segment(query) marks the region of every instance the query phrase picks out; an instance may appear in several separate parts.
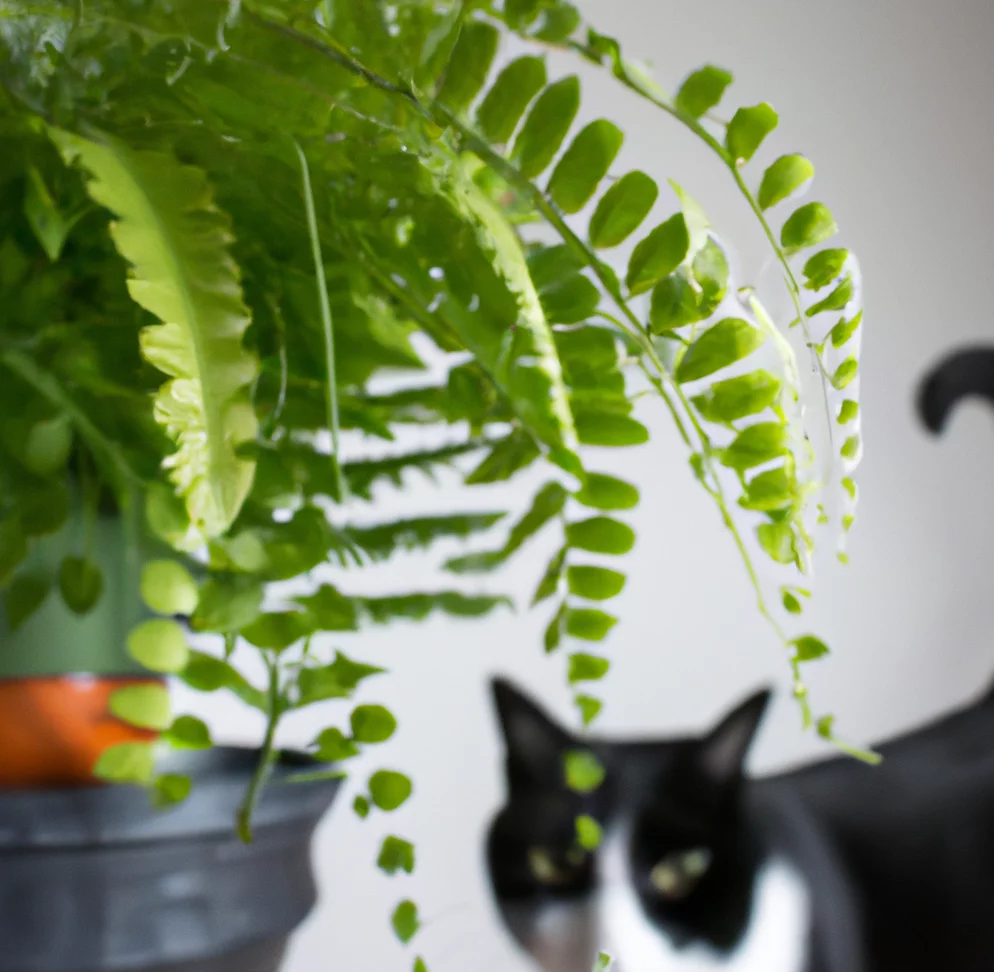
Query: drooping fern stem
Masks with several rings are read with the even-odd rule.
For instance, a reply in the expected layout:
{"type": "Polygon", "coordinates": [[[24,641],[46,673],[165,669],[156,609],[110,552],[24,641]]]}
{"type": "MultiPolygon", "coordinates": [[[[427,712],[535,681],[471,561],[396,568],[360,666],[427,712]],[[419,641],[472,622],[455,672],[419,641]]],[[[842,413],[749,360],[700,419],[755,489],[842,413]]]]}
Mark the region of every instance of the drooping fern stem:
{"type": "Polygon", "coordinates": [[[344,499],[344,488],[341,469],[340,450],[340,430],[333,326],[311,182],[307,160],[299,143],[294,138],[293,142],[300,164],[303,196],[314,265],[315,277],[320,309],[325,353],[326,374],[325,393],[327,422],[331,438],[334,498],[337,503],[344,499]]]}

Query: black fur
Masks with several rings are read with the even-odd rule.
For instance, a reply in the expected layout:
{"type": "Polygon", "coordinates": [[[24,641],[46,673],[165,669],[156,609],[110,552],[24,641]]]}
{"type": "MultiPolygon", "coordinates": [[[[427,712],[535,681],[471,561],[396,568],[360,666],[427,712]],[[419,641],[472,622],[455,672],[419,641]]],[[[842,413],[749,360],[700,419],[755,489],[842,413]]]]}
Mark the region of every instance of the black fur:
{"type": "MultiPolygon", "coordinates": [[[[757,871],[772,855],[787,859],[802,876],[812,900],[805,972],[994,972],[994,705],[990,694],[962,711],[880,747],[885,762],[875,769],[843,756],[790,773],[755,780],[743,778],[742,764],[767,702],[767,692],[750,697],[706,736],[654,741],[617,742],[573,737],[506,682],[497,681],[494,693],[507,747],[508,800],[493,822],[487,846],[494,893],[512,932],[534,952],[522,916],[533,917],[551,902],[587,900],[598,886],[598,854],[580,852],[574,823],[579,814],[592,815],[607,830],[623,815],[630,820],[630,858],[633,878],[646,918],[677,944],[705,943],[720,954],[732,954],[749,922],[757,871]],[[699,880],[666,896],[649,879],[657,863],[691,848],[707,848],[711,864],[699,880]],[[603,785],[591,795],[574,794],[564,783],[563,760],[574,747],[592,749],[607,770],[603,785]],[[544,854],[536,871],[535,848],[544,854]]],[[[553,965],[557,972],[590,972],[583,953],[575,966],[553,965]]]]}

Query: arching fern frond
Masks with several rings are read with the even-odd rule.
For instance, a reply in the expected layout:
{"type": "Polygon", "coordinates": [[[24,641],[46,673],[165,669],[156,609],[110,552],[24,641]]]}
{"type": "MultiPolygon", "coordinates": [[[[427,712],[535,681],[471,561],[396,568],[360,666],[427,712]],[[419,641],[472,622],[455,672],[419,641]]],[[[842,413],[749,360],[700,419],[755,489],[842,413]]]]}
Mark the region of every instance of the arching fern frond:
{"type": "Polygon", "coordinates": [[[257,424],[246,390],[259,369],[255,358],[243,348],[242,337],[251,320],[242,298],[238,270],[228,251],[231,239],[229,218],[215,206],[206,173],[161,152],[135,151],[114,138],[100,134],[87,137],[52,128],[51,135],[67,162],[78,161],[89,175],[89,196],[116,215],[111,230],[116,248],[132,267],[128,286],[133,299],[163,323],[145,327],[140,335],[142,353],[151,364],[171,377],[155,396],[154,415],[178,448],[165,462],[172,480],[186,502],[194,532],[186,539],[189,546],[220,534],[232,523],[251,487],[255,463],[236,454],[236,447],[255,436],[257,424]]]}

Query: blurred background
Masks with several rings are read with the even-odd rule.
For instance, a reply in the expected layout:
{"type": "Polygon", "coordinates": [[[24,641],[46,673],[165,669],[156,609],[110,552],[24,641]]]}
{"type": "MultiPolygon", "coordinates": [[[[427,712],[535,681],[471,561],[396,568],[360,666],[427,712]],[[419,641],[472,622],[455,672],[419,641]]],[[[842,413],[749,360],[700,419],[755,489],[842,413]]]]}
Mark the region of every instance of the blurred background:
{"type": "MultiPolygon", "coordinates": [[[[804,151],[817,165],[814,195],[830,204],[863,266],[866,304],[863,399],[866,455],[858,477],[861,496],[849,567],[822,563],[808,620],[834,652],[810,671],[811,690],[852,740],[872,743],[971,699],[994,675],[990,581],[994,558],[994,429],[983,407],[967,403],[939,441],[926,435],[913,412],[916,383],[925,368],[962,341],[988,339],[994,194],[991,190],[994,5],[988,0],[838,0],[831,4],[785,0],[702,0],[694,5],[642,0],[588,0],[578,5],[598,28],[619,38],[629,56],[651,63],[658,81],[670,88],[705,61],[733,71],[739,103],[772,102],[782,122],[766,151],[804,151]]],[[[402,731],[363,759],[319,831],[316,849],[320,902],[293,944],[286,972],[401,970],[412,962],[388,931],[388,915],[401,896],[418,900],[426,926],[416,942],[431,970],[526,971],[492,912],[483,864],[483,834],[503,795],[501,753],[488,692],[489,675],[510,672],[556,715],[573,725],[563,659],[542,655],[546,607],[537,612],[501,613],[484,625],[441,621],[363,633],[361,657],[398,673],[366,682],[361,699],[390,705],[402,731]],[[416,797],[394,814],[361,821],[351,811],[353,789],[384,765],[412,775],[416,797]],[[417,843],[417,873],[388,880],[373,866],[381,837],[390,832],[417,843]]],[[[640,539],[626,566],[630,581],[615,610],[622,617],[606,646],[615,664],[601,689],[607,705],[598,726],[603,734],[667,734],[700,729],[751,689],[766,682],[778,690],[752,759],[757,772],[829,755],[822,744],[801,734],[784,658],[758,615],[743,570],[707,496],[695,485],[667,416],[653,403],[638,416],[653,432],[650,446],[605,453],[599,465],[639,485],[643,500],[631,519],[640,539]]],[[[590,118],[607,111],[628,135],[617,170],[635,166],[677,179],[703,201],[724,242],[732,244],[743,279],[757,279],[765,256],[753,221],[723,169],[678,126],[600,73],[565,61],[550,67],[580,71],[590,118]]],[[[456,477],[383,496],[377,515],[452,508],[523,510],[538,481],[453,493],[456,477]]],[[[367,583],[369,592],[443,588],[450,580],[435,567],[456,547],[405,556],[348,584],[367,583]]],[[[226,708],[177,687],[176,710],[206,714],[223,741],[256,741],[262,728],[237,701],[226,708]]],[[[527,602],[555,541],[534,544],[500,576],[481,583],[527,602]]],[[[333,706],[288,723],[281,744],[301,746],[340,715],[333,706]]]]}

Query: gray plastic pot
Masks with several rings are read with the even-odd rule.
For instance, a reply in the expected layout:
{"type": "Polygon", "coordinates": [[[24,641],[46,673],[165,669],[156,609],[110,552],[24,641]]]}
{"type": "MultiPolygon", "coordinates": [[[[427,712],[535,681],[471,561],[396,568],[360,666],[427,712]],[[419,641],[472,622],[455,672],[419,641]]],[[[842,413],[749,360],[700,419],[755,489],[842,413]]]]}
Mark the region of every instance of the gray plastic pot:
{"type": "Polygon", "coordinates": [[[192,775],[195,789],[184,804],[162,812],[150,807],[146,793],[139,788],[119,786],[39,791],[0,791],[0,972],[274,972],[279,968],[289,935],[307,915],[317,899],[309,853],[314,829],[336,794],[338,780],[286,783],[287,774],[315,766],[306,756],[283,754],[257,808],[253,843],[244,846],[234,834],[234,818],[258,754],[248,749],[219,748],[200,753],[176,754],[161,769],[192,775]]]}

